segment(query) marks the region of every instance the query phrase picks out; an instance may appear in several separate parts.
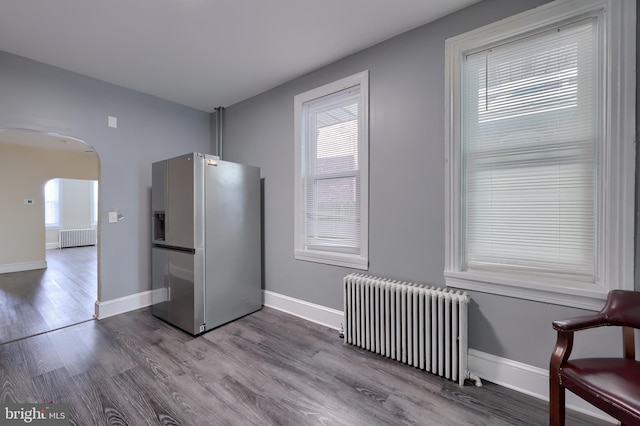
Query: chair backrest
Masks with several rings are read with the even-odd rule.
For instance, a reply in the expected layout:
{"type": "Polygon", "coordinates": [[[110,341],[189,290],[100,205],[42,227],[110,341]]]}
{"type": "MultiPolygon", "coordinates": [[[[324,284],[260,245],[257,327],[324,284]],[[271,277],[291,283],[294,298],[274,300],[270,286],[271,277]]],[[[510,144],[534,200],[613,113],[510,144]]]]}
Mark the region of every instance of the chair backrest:
{"type": "Polygon", "coordinates": [[[610,324],[618,326],[626,326],[636,328],[640,328],[640,292],[621,290],[613,290],[609,292],[607,300],[600,314],[608,320],[610,324]]]}

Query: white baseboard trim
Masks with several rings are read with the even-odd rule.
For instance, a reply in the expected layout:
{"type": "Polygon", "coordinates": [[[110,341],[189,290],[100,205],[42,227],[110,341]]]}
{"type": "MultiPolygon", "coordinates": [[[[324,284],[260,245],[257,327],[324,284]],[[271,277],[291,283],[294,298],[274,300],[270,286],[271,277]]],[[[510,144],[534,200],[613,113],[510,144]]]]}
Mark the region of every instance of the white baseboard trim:
{"type": "Polygon", "coordinates": [[[344,318],[343,312],[330,308],[280,294],[272,292],[267,290],[263,290],[263,302],[264,306],[270,307],[327,327],[332,329],[339,330],[344,318]]]}
{"type": "Polygon", "coordinates": [[[46,243],[45,248],[47,250],[55,249],[59,248],[59,243],[57,242],[53,242],[55,243],[46,243]]]}
{"type": "Polygon", "coordinates": [[[116,315],[150,306],[152,301],[152,291],[150,290],[106,301],[96,301],[95,306],[95,317],[99,320],[116,315]]]}
{"type": "MultiPolygon", "coordinates": [[[[549,401],[549,387],[548,370],[500,357],[473,349],[469,349],[469,358],[468,369],[483,379],[545,401],[549,401]]],[[[598,418],[616,425],[617,420],[588,404],[579,398],[567,391],[566,396],[566,404],[567,408],[598,418]]]]}
{"type": "Polygon", "coordinates": [[[30,270],[43,269],[47,268],[47,264],[46,259],[42,261],[26,262],[10,264],[0,265],[0,273],[8,273],[26,271],[30,270]]]}

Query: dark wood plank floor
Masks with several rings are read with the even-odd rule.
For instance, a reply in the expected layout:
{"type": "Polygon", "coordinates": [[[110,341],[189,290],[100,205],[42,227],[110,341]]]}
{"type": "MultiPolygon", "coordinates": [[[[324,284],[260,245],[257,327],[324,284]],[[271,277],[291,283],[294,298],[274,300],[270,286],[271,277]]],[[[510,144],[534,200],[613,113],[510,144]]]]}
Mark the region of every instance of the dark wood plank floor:
{"type": "MultiPolygon", "coordinates": [[[[343,343],[335,331],[269,308],[260,311],[195,338],[153,317],[148,308],[99,321],[95,320],[0,346],[0,403],[25,402],[64,402],[69,404],[72,424],[81,425],[383,425],[547,425],[547,403],[487,382],[480,389],[470,384],[463,387],[425,372],[343,343]]],[[[568,417],[568,425],[597,425],[604,424],[582,415],[573,414],[568,417]]]]}
{"type": "Polygon", "coordinates": [[[97,285],[96,246],[87,247],[47,250],[47,269],[0,274],[0,343],[6,342],[67,326],[92,319],[97,293],[97,285]]]}

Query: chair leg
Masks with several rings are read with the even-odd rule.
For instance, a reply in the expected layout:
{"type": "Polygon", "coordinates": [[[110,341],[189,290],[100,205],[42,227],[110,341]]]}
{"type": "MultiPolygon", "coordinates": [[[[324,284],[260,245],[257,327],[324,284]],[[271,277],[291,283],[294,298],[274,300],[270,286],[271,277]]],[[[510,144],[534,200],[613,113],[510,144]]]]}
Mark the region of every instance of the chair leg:
{"type": "Polygon", "coordinates": [[[560,384],[558,376],[552,377],[550,379],[549,410],[550,418],[550,426],[565,426],[565,388],[560,384]]]}

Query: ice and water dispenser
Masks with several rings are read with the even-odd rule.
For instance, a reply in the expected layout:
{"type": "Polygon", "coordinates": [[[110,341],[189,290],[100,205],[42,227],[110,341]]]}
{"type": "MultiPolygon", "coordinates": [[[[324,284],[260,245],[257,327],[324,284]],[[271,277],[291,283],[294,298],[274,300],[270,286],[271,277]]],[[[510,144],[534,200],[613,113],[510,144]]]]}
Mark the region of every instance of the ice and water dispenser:
{"type": "Polygon", "coordinates": [[[159,212],[154,212],[153,219],[154,226],[153,227],[153,233],[154,231],[153,240],[156,241],[165,241],[165,214],[164,210],[159,212]]]}

